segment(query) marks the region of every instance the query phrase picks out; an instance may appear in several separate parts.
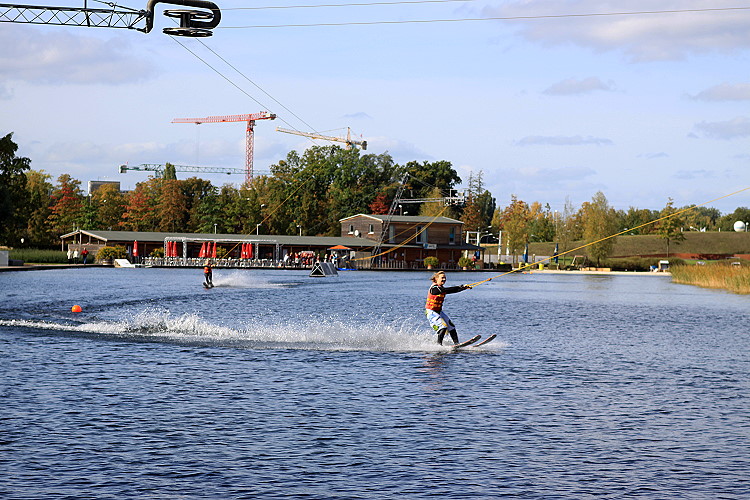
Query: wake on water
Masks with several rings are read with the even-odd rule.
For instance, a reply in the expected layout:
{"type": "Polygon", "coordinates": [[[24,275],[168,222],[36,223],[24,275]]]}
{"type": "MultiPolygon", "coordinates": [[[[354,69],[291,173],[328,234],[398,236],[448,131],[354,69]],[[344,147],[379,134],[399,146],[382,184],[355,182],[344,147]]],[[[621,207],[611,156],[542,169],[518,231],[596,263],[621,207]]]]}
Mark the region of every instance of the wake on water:
{"type": "Polygon", "coordinates": [[[245,271],[236,270],[228,273],[215,273],[212,280],[214,287],[249,288],[271,289],[276,288],[284,288],[296,285],[296,283],[275,283],[263,278],[245,271]]]}
{"type": "MultiPolygon", "coordinates": [[[[126,319],[115,321],[101,321],[73,323],[65,323],[25,320],[0,320],[0,326],[38,329],[134,340],[192,343],[262,349],[296,349],[342,351],[394,351],[409,352],[440,351],[449,350],[449,346],[438,346],[435,342],[435,336],[421,327],[404,323],[400,325],[372,319],[362,323],[343,320],[335,317],[325,318],[309,318],[275,319],[271,321],[255,321],[236,327],[222,326],[208,322],[195,313],[189,313],[173,316],[169,310],[161,308],[148,308],[126,319]]],[[[503,346],[497,342],[486,347],[494,350],[503,346]]]]}

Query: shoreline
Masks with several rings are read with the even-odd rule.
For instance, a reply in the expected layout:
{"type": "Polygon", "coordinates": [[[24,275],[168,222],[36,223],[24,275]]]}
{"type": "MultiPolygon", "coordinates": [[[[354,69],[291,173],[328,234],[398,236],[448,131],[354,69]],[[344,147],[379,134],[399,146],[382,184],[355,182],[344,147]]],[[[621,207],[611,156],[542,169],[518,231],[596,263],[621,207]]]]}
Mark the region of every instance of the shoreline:
{"type": "MultiPolygon", "coordinates": [[[[671,273],[667,272],[632,271],[611,271],[577,270],[570,271],[542,269],[529,269],[514,272],[518,274],[552,274],[569,275],[573,276],[578,275],[597,275],[604,276],[611,275],[634,276],[658,276],[671,277],[671,273]]],[[[113,265],[93,264],[29,264],[22,266],[10,266],[0,267],[0,272],[25,271],[34,271],[56,269],[87,268],[105,268],[118,269],[113,265]]],[[[433,270],[423,269],[361,269],[356,271],[372,272],[377,271],[416,272],[433,272],[433,270]]],[[[496,269],[481,269],[465,270],[453,269],[445,271],[452,273],[470,273],[468,272],[496,273],[505,274],[496,269]]],[[[225,268],[230,269],[262,270],[266,269],[279,270],[308,270],[310,269],[292,268],[258,267],[249,267],[245,268],[225,268]]],[[[155,266],[152,268],[165,268],[171,266],[155,266]]],[[[514,274],[506,271],[507,274],[514,274]]],[[[226,269],[224,268],[214,268],[217,269],[226,269]]]]}

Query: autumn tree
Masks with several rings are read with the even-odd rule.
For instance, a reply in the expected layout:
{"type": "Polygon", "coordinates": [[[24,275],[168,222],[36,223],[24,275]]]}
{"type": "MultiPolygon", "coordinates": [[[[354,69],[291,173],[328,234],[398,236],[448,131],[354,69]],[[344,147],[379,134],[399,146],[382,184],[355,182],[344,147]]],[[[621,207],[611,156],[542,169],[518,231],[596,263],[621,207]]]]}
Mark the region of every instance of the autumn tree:
{"type": "Polygon", "coordinates": [[[90,196],[91,200],[91,205],[94,207],[96,216],[94,222],[90,227],[94,229],[104,229],[117,230],[121,229],[124,223],[123,218],[126,208],[126,199],[115,184],[103,184],[90,196]]]}
{"type": "Polygon", "coordinates": [[[502,230],[503,244],[513,256],[513,263],[517,263],[517,255],[523,251],[529,239],[528,227],[530,215],[530,211],[527,203],[517,199],[516,195],[511,195],[511,203],[501,211],[497,209],[493,224],[502,230]]]}
{"type": "Polygon", "coordinates": [[[156,207],[158,192],[158,184],[160,181],[152,178],[147,181],[137,183],[135,189],[128,194],[125,199],[126,203],[123,218],[123,226],[126,230],[137,231],[156,231],[157,221],[156,207]]]}
{"type": "Polygon", "coordinates": [[[379,192],[375,197],[368,207],[371,214],[380,215],[389,213],[390,208],[390,203],[387,196],[385,192],[379,192]]]}
{"type": "Polygon", "coordinates": [[[156,214],[158,218],[157,230],[162,231],[175,231],[183,229],[187,220],[186,200],[178,180],[162,180],[156,208],[156,214]]]}
{"type": "Polygon", "coordinates": [[[82,181],[73,178],[68,174],[61,174],[57,180],[57,187],[53,190],[51,198],[52,202],[51,214],[48,219],[57,235],[74,230],[80,224],[83,216],[84,196],[80,186],[82,181]]]}

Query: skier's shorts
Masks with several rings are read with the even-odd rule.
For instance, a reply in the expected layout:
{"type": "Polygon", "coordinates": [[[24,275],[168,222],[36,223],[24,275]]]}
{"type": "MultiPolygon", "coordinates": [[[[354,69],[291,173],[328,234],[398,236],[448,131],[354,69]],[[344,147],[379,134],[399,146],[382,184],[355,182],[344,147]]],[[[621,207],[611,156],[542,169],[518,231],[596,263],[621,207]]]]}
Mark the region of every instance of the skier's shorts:
{"type": "Polygon", "coordinates": [[[447,314],[443,311],[439,312],[429,309],[425,309],[426,316],[428,321],[432,327],[436,332],[442,329],[446,329],[449,331],[455,330],[455,325],[447,314]]]}

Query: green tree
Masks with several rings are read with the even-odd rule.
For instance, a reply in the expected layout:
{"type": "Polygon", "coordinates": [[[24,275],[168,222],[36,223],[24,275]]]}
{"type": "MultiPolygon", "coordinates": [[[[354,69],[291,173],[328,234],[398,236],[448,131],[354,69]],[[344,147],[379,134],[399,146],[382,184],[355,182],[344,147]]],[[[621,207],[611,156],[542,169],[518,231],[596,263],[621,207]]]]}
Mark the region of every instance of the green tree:
{"type": "Polygon", "coordinates": [[[167,162],[164,169],[162,178],[166,180],[177,180],[176,171],[175,167],[172,163],[167,162]]]}
{"type": "Polygon", "coordinates": [[[492,219],[496,208],[496,203],[490,192],[484,188],[483,179],[483,172],[481,171],[477,174],[470,173],[466,195],[466,201],[461,218],[464,223],[465,229],[471,231],[479,231],[480,234],[490,227],[492,223],[492,219]]]}
{"type": "Polygon", "coordinates": [[[555,228],[554,219],[549,204],[542,206],[540,202],[533,202],[530,206],[530,216],[529,225],[530,241],[543,242],[552,241],[555,236],[555,228]]]}
{"type": "Polygon", "coordinates": [[[210,222],[209,226],[203,226],[204,223],[202,210],[205,208],[202,204],[204,200],[211,196],[216,196],[219,190],[209,181],[194,176],[179,182],[185,199],[185,207],[187,214],[187,222],[184,230],[187,232],[206,232],[204,227],[209,227],[213,231],[213,221],[210,222]]]}
{"type": "Polygon", "coordinates": [[[0,139],[0,243],[13,246],[18,245],[25,232],[26,224],[26,210],[29,200],[29,194],[26,188],[27,177],[23,173],[30,168],[30,159],[16,156],[18,147],[12,140],[12,132],[0,139]]]}
{"type": "Polygon", "coordinates": [[[604,194],[600,191],[596,193],[591,202],[585,202],[582,206],[579,212],[583,230],[583,238],[587,245],[586,252],[589,257],[597,262],[597,266],[600,266],[602,261],[608,258],[611,254],[614,248],[615,238],[608,237],[617,233],[617,215],[615,210],[609,206],[608,202],[604,194]]]}
{"type": "Polygon", "coordinates": [[[432,189],[437,187],[443,192],[448,193],[461,183],[461,179],[449,161],[441,160],[442,161],[430,162],[424,161],[420,163],[416,161],[411,161],[405,164],[403,170],[410,175],[407,181],[407,189],[408,197],[413,198],[426,198],[432,189]]]}
{"type": "Polygon", "coordinates": [[[58,243],[58,234],[53,233],[47,219],[51,216],[50,195],[53,190],[53,186],[49,181],[52,176],[42,171],[29,170],[26,174],[27,181],[26,186],[28,196],[26,236],[30,246],[39,248],[50,247],[58,243]]]}
{"type": "Polygon", "coordinates": [[[684,230],[701,231],[709,231],[714,230],[721,216],[720,210],[709,207],[698,207],[694,205],[689,205],[682,208],[681,210],[687,210],[680,216],[682,216],[685,226],[684,230]]]}
{"type": "Polygon", "coordinates": [[[580,229],[578,226],[578,220],[576,216],[577,211],[570,199],[567,196],[562,213],[556,213],[555,226],[556,241],[559,242],[559,253],[563,253],[568,251],[572,242],[580,238],[580,229]]]}
{"type": "Polygon", "coordinates": [[[657,224],[657,231],[660,237],[666,241],[666,248],[667,258],[669,258],[670,252],[670,241],[678,244],[686,240],[686,238],[682,231],[684,221],[681,214],[677,215],[678,211],[673,205],[673,199],[668,197],[668,201],[664,209],[659,214],[662,219],[657,224]]]}
{"type": "Polygon", "coordinates": [[[653,224],[645,225],[657,219],[658,217],[658,212],[646,209],[640,209],[631,206],[627,211],[620,215],[619,219],[620,219],[619,227],[620,231],[628,230],[628,234],[638,235],[651,234],[654,230],[653,224]]]}
{"type": "Polygon", "coordinates": [[[750,222],[750,208],[744,207],[738,207],[735,211],[730,214],[725,215],[720,218],[717,223],[718,229],[722,231],[734,231],[734,225],[736,221],[750,222]]]}

